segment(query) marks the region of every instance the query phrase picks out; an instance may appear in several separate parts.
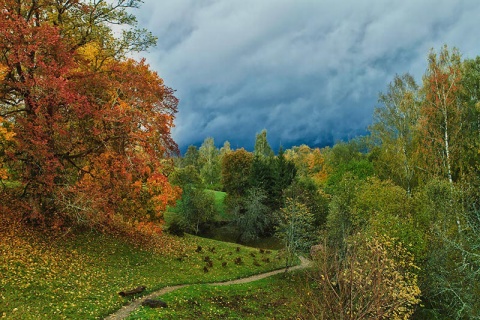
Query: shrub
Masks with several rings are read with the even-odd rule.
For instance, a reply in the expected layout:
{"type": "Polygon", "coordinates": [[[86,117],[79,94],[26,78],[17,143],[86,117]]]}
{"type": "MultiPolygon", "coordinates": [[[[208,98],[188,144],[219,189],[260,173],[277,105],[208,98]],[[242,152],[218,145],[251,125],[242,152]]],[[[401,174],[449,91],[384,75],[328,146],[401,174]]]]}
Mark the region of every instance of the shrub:
{"type": "Polygon", "coordinates": [[[416,267],[413,262],[413,256],[404,248],[392,239],[385,236],[376,236],[368,239],[358,235],[347,241],[346,252],[340,252],[326,245],[315,255],[316,268],[310,273],[312,282],[305,297],[306,314],[318,319],[407,319],[412,315],[415,305],[419,303],[420,290],[417,284],[416,267]]]}

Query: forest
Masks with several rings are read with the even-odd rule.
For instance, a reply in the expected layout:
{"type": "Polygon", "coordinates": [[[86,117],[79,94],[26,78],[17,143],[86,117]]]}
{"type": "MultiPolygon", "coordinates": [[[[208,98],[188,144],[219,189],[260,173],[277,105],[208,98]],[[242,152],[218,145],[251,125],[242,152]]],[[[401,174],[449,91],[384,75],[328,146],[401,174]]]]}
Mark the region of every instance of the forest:
{"type": "MultiPolygon", "coordinates": [[[[226,140],[221,147],[209,136],[199,147],[191,145],[182,156],[171,134],[179,102],[173,89],[144,61],[131,58],[132,53],[143,52],[158,40],[147,30],[138,29],[135,18],[128,9],[139,7],[139,0],[102,1],[56,0],[28,1],[2,0],[0,4],[0,301],[0,315],[6,318],[28,319],[32,309],[52,318],[102,318],[125,304],[126,300],[102,299],[95,308],[90,297],[80,301],[55,293],[55,283],[84,281],[69,289],[85,294],[109,279],[113,289],[123,288],[122,278],[132,286],[139,277],[153,289],[177,283],[155,279],[154,269],[174,278],[181,262],[192,263],[191,276],[185,275],[184,283],[203,283],[227,280],[257,273],[252,268],[266,271],[297,265],[299,256],[311,258],[313,266],[294,275],[290,289],[295,305],[281,318],[324,319],[480,319],[480,57],[465,60],[458,49],[445,46],[431,51],[426,58],[427,68],[420,82],[407,73],[395,76],[386,88],[381,88],[368,135],[321,148],[304,145],[272,150],[265,130],[252,134],[255,150],[235,149],[226,140]],[[91,278],[89,264],[103,263],[103,272],[112,266],[100,249],[99,243],[110,249],[114,258],[125,263],[116,266],[115,277],[91,278]],[[223,257],[242,250],[246,255],[223,263],[223,273],[213,274],[211,258],[192,256],[203,248],[212,256],[219,250],[223,257]],[[274,264],[263,249],[250,249],[263,241],[273,241],[278,260],[274,264]],[[49,284],[39,283],[41,277],[31,277],[31,273],[48,274],[49,284]],[[126,26],[120,35],[113,33],[112,25],[126,26]],[[150,266],[137,272],[135,260],[150,266]],[[28,306],[32,294],[40,301],[28,306]],[[77,265],[82,274],[70,269],[67,265],[77,265]],[[79,313],[81,302],[88,311],[79,313]]],[[[257,308],[275,310],[279,307],[272,302],[257,308]]],[[[266,286],[285,285],[281,277],[266,286]]]]}

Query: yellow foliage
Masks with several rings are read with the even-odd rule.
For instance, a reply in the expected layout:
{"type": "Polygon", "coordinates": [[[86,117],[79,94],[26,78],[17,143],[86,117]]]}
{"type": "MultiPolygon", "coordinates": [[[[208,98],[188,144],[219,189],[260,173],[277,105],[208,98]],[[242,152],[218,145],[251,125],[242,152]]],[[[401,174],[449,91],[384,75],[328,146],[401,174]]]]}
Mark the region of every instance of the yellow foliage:
{"type": "Polygon", "coordinates": [[[292,148],[285,153],[287,159],[294,162],[297,169],[299,175],[303,175],[308,176],[314,180],[317,185],[321,185],[325,183],[328,177],[328,172],[327,168],[325,164],[325,159],[319,148],[312,149],[305,145],[300,145],[302,146],[292,148]]]}
{"type": "Polygon", "coordinates": [[[0,63],[0,81],[4,80],[4,79],[6,76],[8,72],[8,67],[7,67],[4,65],[0,63]]]}
{"type": "Polygon", "coordinates": [[[6,169],[1,167],[1,162],[0,165],[0,180],[4,180],[8,179],[7,169],[6,171],[6,169]]]}
{"type": "Polygon", "coordinates": [[[78,53],[84,58],[87,60],[91,61],[95,61],[99,54],[101,49],[99,44],[96,42],[91,42],[78,49],[78,53]]]}
{"type": "Polygon", "coordinates": [[[348,240],[346,250],[341,257],[338,252],[324,244],[315,257],[317,266],[312,275],[316,282],[317,287],[306,301],[307,308],[321,310],[318,319],[331,319],[335,318],[350,319],[385,319],[404,320],[409,319],[419,301],[420,293],[417,276],[418,268],[415,264],[413,255],[394,239],[384,235],[366,238],[359,234],[348,240]]]}
{"type": "MultiPolygon", "coordinates": [[[[15,136],[15,133],[3,125],[4,121],[4,120],[1,116],[0,119],[0,145],[4,144],[3,143],[3,142],[12,141],[14,136],[15,136]]],[[[3,166],[3,162],[1,158],[0,160],[0,180],[4,180],[8,178],[7,170],[3,166]]]]}
{"type": "Polygon", "coordinates": [[[4,120],[1,116],[0,118],[0,142],[1,140],[6,141],[12,141],[15,134],[13,131],[8,129],[4,126],[3,127],[4,120]]]}
{"type": "Polygon", "coordinates": [[[112,54],[106,52],[104,48],[97,42],[90,42],[76,50],[79,57],[87,62],[85,65],[93,66],[96,69],[105,70],[114,60],[112,54]]]}

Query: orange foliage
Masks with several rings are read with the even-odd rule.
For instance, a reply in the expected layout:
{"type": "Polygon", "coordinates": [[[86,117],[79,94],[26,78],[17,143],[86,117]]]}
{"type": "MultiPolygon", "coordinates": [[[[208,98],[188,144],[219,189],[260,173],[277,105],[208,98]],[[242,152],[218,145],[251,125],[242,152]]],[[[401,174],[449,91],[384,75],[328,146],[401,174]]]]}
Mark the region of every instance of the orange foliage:
{"type": "Polygon", "coordinates": [[[461,141],[460,131],[462,126],[461,121],[461,105],[458,98],[462,89],[461,84],[462,74],[459,53],[455,50],[450,52],[446,45],[438,55],[432,52],[429,57],[429,67],[424,77],[424,87],[425,99],[421,109],[421,117],[419,121],[419,127],[422,138],[419,153],[423,156],[427,166],[427,170],[433,173],[448,178],[451,183],[456,177],[456,165],[458,161],[459,153],[459,145],[461,141]]]}
{"type": "Polygon", "coordinates": [[[287,159],[294,162],[299,174],[302,175],[308,176],[314,180],[316,184],[321,185],[327,180],[328,174],[327,169],[325,165],[325,159],[321,152],[319,148],[312,149],[306,145],[302,145],[289,150],[286,153],[287,159]]]}
{"type": "MultiPolygon", "coordinates": [[[[8,127],[3,126],[4,120],[1,116],[0,118],[0,150],[5,149],[6,149],[8,143],[12,141],[15,135],[15,133],[8,127]]],[[[8,178],[8,173],[7,169],[3,166],[3,162],[1,158],[0,159],[0,180],[4,178],[4,180],[8,178]]]]}

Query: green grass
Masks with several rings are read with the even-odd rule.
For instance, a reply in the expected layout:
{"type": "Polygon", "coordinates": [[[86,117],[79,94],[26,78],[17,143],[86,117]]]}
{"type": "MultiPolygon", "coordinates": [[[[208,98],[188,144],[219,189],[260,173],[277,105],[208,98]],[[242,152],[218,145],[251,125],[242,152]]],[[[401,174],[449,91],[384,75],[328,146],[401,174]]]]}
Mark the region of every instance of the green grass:
{"type": "Polygon", "coordinates": [[[215,200],[215,206],[218,213],[218,215],[216,219],[220,221],[230,221],[231,217],[226,211],[225,201],[226,193],[224,192],[212,190],[205,190],[214,194],[215,200]]]}
{"type": "Polygon", "coordinates": [[[17,227],[11,227],[7,230],[0,230],[0,318],[13,319],[93,319],[102,318],[118,309],[130,300],[117,295],[119,291],[126,290],[142,285],[147,287],[146,294],[168,285],[188,283],[201,283],[229,280],[280,268],[284,261],[275,250],[269,254],[269,262],[263,261],[257,249],[190,236],[181,239],[171,238],[175,247],[168,252],[179,252],[174,254],[157,253],[150,249],[139,249],[119,239],[91,232],[79,234],[74,237],[52,238],[33,232],[19,232],[17,227]],[[213,267],[204,272],[206,255],[213,261],[213,267]],[[239,266],[233,262],[236,257],[241,257],[243,263],[239,266]],[[194,252],[199,244],[203,249],[201,253],[194,252]],[[222,268],[222,262],[227,262],[226,266],[222,268]],[[252,264],[256,260],[260,266],[252,264]]]}
{"type": "Polygon", "coordinates": [[[302,307],[301,296],[298,291],[298,276],[287,274],[280,274],[275,276],[249,283],[225,286],[196,285],[180,289],[164,295],[159,298],[167,303],[168,307],[161,309],[153,309],[146,307],[141,307],[133,312],[128,319],[246,319],[295,319],[302,307]]]}

